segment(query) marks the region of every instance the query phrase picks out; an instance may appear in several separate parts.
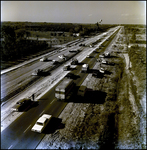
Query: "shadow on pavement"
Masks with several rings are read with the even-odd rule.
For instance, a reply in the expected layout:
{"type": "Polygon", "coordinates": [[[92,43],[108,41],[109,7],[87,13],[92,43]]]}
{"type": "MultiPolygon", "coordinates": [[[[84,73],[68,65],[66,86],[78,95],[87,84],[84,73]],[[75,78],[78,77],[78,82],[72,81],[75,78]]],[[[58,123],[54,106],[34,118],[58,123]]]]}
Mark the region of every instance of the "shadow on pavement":
{"type": "Polygon", "coordinates": [[[47,134],[51,134],[54,133],[59,129],[64,129],[65,128],[65,124],[62,123],[62,119],[60,118],[52,117],[52,118],[44,130],[43,133],[47,134]]]}
{"type": "Polygon", "coordinates": [[[28,102],[30,103],[25,106],[21,108],[20,108],[19,112],[26,112],[31,109],[31,108],[36,107],[40,104],[39,103],[38,101],[30,101],[32,102],[28,102]]]}
{"type": "Polygon", "coordinates": [[[105,102],[106,94],[107,96],[106,92],[99,91],[95,90],[95,91],[91,89],[87,89],[87,90],[84,96],[80,96],[76,94],[75,94],[68,100],[64,100],[67,102],[82,103],[90,103],[99,104],[103,104],[105,102]]]}

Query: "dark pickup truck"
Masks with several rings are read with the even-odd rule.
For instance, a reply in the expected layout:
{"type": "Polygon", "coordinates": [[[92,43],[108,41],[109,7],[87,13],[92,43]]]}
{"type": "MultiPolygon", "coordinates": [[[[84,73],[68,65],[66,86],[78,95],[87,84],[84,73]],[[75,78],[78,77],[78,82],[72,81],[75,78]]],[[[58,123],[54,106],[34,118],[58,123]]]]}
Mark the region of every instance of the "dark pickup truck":
{"type": "Polygon", "coordinates": [[[24,98],[20,100],[10,109],[13,111],[20,111],[24,109],[30,105],[32,101],[30,101],[32,100],[28,98],[24,98]]]}

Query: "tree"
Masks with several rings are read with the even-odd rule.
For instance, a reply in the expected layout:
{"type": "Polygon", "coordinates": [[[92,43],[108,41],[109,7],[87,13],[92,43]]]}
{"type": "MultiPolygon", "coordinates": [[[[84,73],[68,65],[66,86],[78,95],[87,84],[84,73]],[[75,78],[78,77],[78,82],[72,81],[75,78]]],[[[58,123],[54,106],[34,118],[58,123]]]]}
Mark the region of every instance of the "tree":
{"type": "Polygon", "coordinates": [[[29,31],[26,31],[26,38],[28,38],[28,40],[31,34],[29,31]]]}
{"type": "Polygon", "coordinates": [[[24,39],[26,32],[24,29],[20,29],[16,30],[16,32],[17,40],[21,40],[24,39]]]}
{"type": "Polygon", "coordinates": [[[8,41],[13,42],[17,39],[16,38],[15,32],[13,27],[7,26],[3,26],[2,28],[2,32],[1,30],[2,34],[3,38],[4,36],[4,41],[8,41]]]}
{"type": "Polygon", "coordinates": [[[133,32],[131,39],[132,42],[136,42],[136,34],[137,33],[133,32]]]}

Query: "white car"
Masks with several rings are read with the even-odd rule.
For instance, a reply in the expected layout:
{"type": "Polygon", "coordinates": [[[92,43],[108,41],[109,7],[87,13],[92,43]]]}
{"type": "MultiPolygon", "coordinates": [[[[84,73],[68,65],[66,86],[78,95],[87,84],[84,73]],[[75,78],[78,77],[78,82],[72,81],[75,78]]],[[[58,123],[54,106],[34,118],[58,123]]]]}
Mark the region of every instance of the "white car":
{"type": "Polygon", "coordinates": [[[101,62],[102,64],[106,64],[108,62],[104,59],[102,59],[101,62]]]}
{"type": "Polygon", "coordinates": [[[53,115],[43,114],[36,122],[34,126],[32,127],[31,131],[42,133],[42,132],[49,122],[51,120],[52,116],[53,115]]]}
{"type": "Polygon", "coordinates": [[[105,72],[104,68],[100,68],[100,70],[98,70],[102,73],[106,73],[105,72]]]}
{"type": "Polygon", "coordinates": [[[49,59],[46,57],[44,57],[40,59],[41,62],[46,61],[49,59]]]}
{"type": "Polygon", "coordinates": [[[100,57],[98,58],[104,58],[104,55],[102,54],[98,56],[100,57]]]}
{"type": "Polygon", "coordinates": [[[64,54],[57,57],[61,58],[59,59],[66,59],[65,55],[64,54]]]}

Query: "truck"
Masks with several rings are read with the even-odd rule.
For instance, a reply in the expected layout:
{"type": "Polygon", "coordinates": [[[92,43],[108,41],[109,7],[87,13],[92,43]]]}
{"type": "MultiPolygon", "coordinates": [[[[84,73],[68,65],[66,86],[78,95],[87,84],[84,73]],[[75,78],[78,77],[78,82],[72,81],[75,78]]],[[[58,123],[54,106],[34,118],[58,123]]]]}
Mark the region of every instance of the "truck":
{"type": "Polygon", "coordinates": [[[52,116],[53,115],[43,114],[36,122],[34,126],[32,127],[31,131],[42,133],[42,132],[49,122],[51,120],[52,116]]]}
{"type": "Polygon", "coordinates": [[[83,63],[81,72],[87,72],[89,69],[89,65],[88,64],[84,64],[83,63]]]}
{"type": "Polygon", "coordinates": [[[74,79],[64,78],[60,83],[55,89],[55,97],[60,100],[62,100],[69,99],[72,93],[75,86],[75,84],[73,80],[74,79]]]}
{"type": "Polygon", "coordinates": [[[85,94],[87,90],[87,87],[82,85],[81,87],[80,85],[80,89],[79,87],[77,95],[84,97],[85,94]]]}

